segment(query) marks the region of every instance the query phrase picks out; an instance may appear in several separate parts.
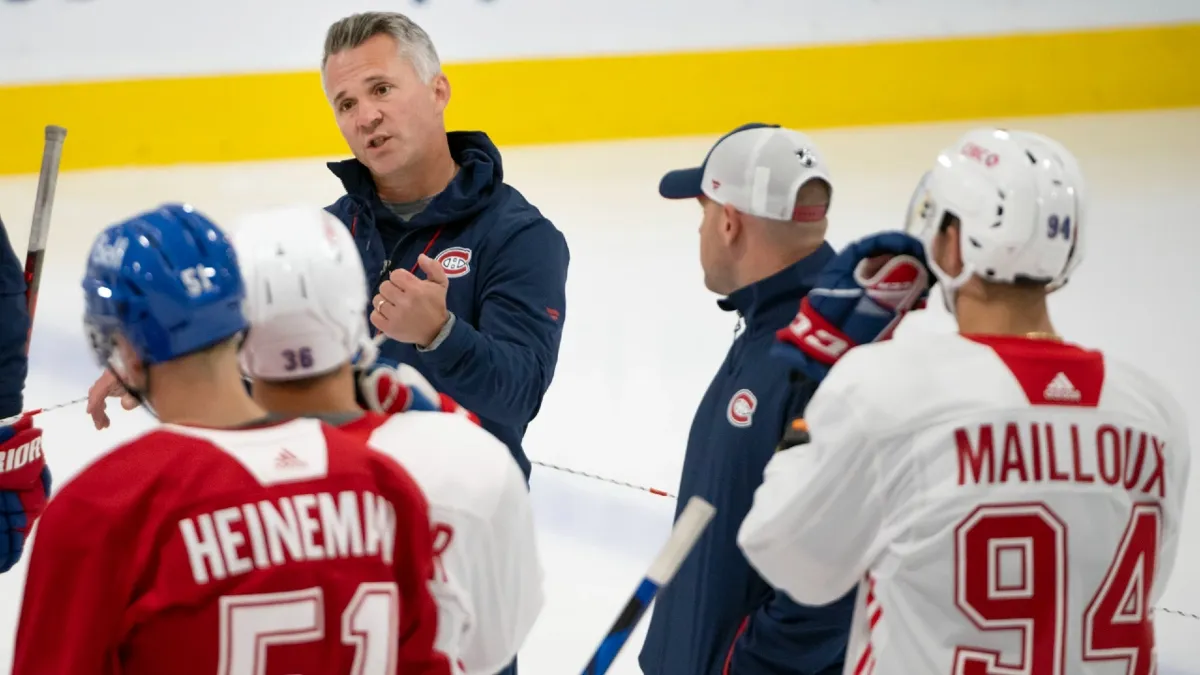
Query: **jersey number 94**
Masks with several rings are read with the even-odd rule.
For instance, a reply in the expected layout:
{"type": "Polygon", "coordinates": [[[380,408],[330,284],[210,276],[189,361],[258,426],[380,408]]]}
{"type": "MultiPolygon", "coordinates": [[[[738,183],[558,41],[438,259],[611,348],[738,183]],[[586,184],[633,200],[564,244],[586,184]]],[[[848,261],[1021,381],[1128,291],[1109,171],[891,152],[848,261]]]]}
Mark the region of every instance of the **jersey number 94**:
{"type": "Polygon", "coordinates": [[[1072,661],[1125,661],[1128,675],[1149,675],[1154,669],[1154,640],[1150,602],[1161,535],[1161,510],[1157,504],[1136,504],[1106,575],[1093,594],[1082,616],[1071,616],[1068,598],[1069,554],[1067,544],[1067,525],[1044,503],[981,505],[957,527],[955,547],[956,575],[956,602],[960,610],[982,631],[1014,631],[1020,634],[1021,653],[1004,655],[994,650],[959,646],[955,652],[954,675],[1062,675],[1069,653],[1072,661]],[[1081,621],[1082,644],[1067,644],[1068,624],[1081,621]],[[1020,570],[1009,579],[1001,574],[1002,559],[1006,570],[1020,570]],[[1078,656],[1069,652],[1082,649],[1078,656]]]}

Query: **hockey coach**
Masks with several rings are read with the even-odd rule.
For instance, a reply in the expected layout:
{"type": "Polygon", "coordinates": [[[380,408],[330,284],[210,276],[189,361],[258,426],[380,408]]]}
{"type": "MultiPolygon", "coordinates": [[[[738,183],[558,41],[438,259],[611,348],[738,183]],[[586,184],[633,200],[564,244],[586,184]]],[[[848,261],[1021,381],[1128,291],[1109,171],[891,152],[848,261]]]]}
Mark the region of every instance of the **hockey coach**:
{"type": "Polygon", "coordinates": [[[801,413],[817,384],[790,381],[787,368],[768,353],[779,329],[788,326],[819,273],[836,254],[825,238],[832,187],[824,159],[807,135],[773,125],[748,124],[720,138],[700,167],[669,172],[660,183],[660,195],[669,199],[697,199],[701,205],[700,256],[707,289],[723,296],[719,308],[737,313],[744,326],[700,403],[690,430],[678,498],[680,508],[695,494],[717,506],[716,517],[657,601],[639,660],[644,675],[841,674],[853,608],[853,594],[825,607],[803,607],[773,589],[752,570],[736,543],[737,530],[750,508],[767,463],[782,436],[786,422],[801,413]]]}
{"type": "Polygon", "coordinates": [[[370,323],[388,338],[379,355],[386,362],[411,364],[437,388],[480,416],[483,426],[508,446],[528,479],[531,467],[521,445],[526,428],[537,413],[555,370],[566,312],[564,293],[570,253],[562,233],[504,179],[500,153],[484,132],[446,132],[444,114],[452,92],[428,33],[403,14],[376,12],[351,15],[334,23],[327,31],[322,64],[323,85],[339,128],[355,157],[328,164],[347,192],[327,209],[351,230],[364,261],[371,294],[370,323]]]}

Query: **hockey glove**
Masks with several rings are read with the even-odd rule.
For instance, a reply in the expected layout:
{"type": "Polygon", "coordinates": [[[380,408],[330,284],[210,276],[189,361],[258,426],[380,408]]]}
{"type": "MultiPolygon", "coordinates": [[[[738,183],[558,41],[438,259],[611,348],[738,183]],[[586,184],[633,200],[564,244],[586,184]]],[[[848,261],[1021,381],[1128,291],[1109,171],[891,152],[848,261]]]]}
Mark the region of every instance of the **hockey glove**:
{"type": "Polygon", "coordinates": [[[394,366],[378,361],[369,371],[358,376],[360,404],[372,411],[382,413],[396,413],[414,410],[452,413],[464,415],[473,422],[479,424],[478,417],[461,406],[450,397],[437,391],[426,378],[410,365],[400,364],[394,366]]]}
{"type": "Polygon", "coordinates": [[[885,232],[868,236],[852,243],[827,264],[818,276],[816,285],[801,302],[799,313],[788,327],[778,331],[772,353],[802,370],[808,376],[819,383],[839,358],[855,346],[888,339],[901,319],[911,310],[924,307],[930,286],[931,273],[926,264],[923,246],[919,240],[901,232],[885,232]]]}
{"type": "Polygon", "coordinates": [[[27,413],[0,427],[0,572],[5,572],[18,562],[22,555],[28,535],[44,508],[51,489],[51,475],[42,452],[42,430],[33,426],[33,414],[27,413]]]}

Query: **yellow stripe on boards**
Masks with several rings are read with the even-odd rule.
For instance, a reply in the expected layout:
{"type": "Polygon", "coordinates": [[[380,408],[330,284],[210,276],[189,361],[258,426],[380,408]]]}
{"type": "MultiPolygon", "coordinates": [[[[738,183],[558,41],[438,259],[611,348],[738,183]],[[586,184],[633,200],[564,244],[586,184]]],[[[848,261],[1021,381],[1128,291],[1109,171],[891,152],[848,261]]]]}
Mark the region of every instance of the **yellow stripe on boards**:
{"type": "MultiPolygon", "coordinates": [[[[1200,105],[1200,23],[1107,30],[752,50],[507,61],[446,65],[453,92],[447,120],[450,129],[484,129],[501,145],[545,143],[720,133],[746,121],[770,121],[806,129],[829,127],[1177,107],[1200,105]]],[[[291,158],[347,154],[315,71],[0,87],[0,174],[37,172],[45,124],[62,124],[70,129],[62,164],[64,169],[291,158]]]]}

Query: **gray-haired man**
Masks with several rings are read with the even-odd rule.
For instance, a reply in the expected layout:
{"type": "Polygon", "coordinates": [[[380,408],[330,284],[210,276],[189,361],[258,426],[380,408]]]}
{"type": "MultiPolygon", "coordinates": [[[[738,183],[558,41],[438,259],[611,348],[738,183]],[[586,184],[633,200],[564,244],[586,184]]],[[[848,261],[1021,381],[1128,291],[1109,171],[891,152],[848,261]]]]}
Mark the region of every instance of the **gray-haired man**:
{"type": "MultiPolygon", "coordinates": [[[[570,253],[562,233],[515,189],[503,181],[500,152],[483,132],[446,132],[444,116],[452,91],[428,34],[402,14],[381,12],[352,15],[333,24],[327,32],[322,67],[324,89],[342,133],[355,157],[328,165],[348,192],[328,209],[351,229],[363,259],[373,300],[370,317],[373,327],[390,338],[381,349],[382,361],[410,363],[436,387],[479,416],[482,426],[506,444],[527,478],[531,469],[521,444],[526,427],[538,411],[554,374],[566,311],[565,286],[570,253]]],[[[503,672],[516,673],[515,662],[503,672]]]]}
{"type": "Polygon", "coordinates": [[[386,361],[410,363],[438,388],[478,415],[484,427],[505,442],[528,478],[531,469],[521,444],[526,427],[538,411],[554,374],[566,311],[565,285],[570,254],[565,239],[552,223],[503,179],[500,153],[484,132],[445,132],[444,113],[452,92],[429,36],[406,16],[395,13],[354,14],[333,24],[327,32],[322,69],[325,92],[354,158],[328,164],[348,193],[328,208],[351,229],[363,258],[372,295],[371,324],[390,338],[380,353],[386,361]]]}

